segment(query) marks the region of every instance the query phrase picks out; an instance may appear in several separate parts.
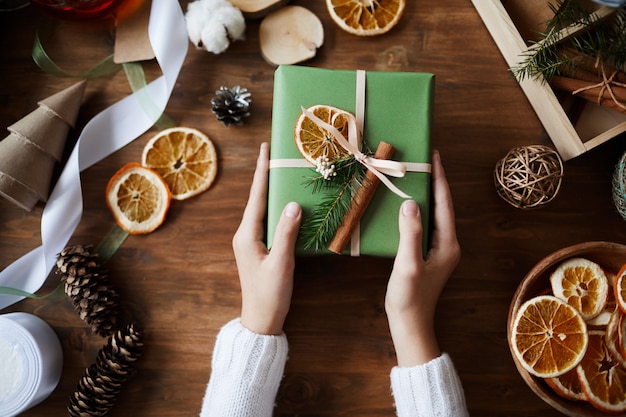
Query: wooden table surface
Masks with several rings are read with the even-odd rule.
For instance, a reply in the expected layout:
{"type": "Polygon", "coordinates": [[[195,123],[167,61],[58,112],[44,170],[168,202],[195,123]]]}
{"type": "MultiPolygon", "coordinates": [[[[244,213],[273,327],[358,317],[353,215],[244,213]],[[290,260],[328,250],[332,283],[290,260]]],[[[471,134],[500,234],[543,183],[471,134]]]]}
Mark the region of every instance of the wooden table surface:
{"type": "MultiPolygon", "coordinates": [[[[468,406],[472,416],[559,416],[528,388],[516,370],[507,344],[506,325],[510,301],[521,279],[541,258],[563,247],[589,240],[626,241],[626,226],[612,203],[610,182],[615,163],[626,147],[620,137],[565,163],[565,179],[556,200],[537,211],[520,211],[498,197],[493,182],[494,164],[512,148],[523,145],[552,144],[469,0],[411,0],[399,25],[384,37],[360,38],[343,32],[332,22],[322,1],[296,1],[291,2],[308,7],[323,21],[325,43],[306,65],[325,68],[431,72],[437,75],[432,144],[440,150],[452,190],[463,257],[440,299],[436,322],[441,348],[451,354],[464,386],[468,406]]],[[[125,387],[111,416],[189,416],[198,414],[210,370],[211,351],[218,328],[240,313],[240,290],[230,242],[245,206],[259,144],[270,139],[271,111],[274,67],[263,60],[259,47],[259,21],[247,21],[246,40],[235,43],[221,56],[190,48],[166,112],[178,124],[201,129],[212,138],[218,150],[220,169],[217,181],[208,192],[187,201],[173,203],[166,223],[153,234],[129,237],[107,264],[113,284],[146,332],[146,349],[135,376],[125,387]],[[211,112],[210,100],[220,85],[247,87],[253,94],[252,114],[241,127],[223,127],[211,112]]],[[[276,416],[394,416],[388,372],[396,362],[382,303],[392,260],[372,258],[325,257],[298,260],[292,306],[285,328],[290,344],[289,358],[277,401],[276,416]]],[[[30,58],[34,34],[46,27],[68,27],[32,6],[0,15],[0,125],[8,126],[36,108],[37,102],[77,81],[44,73],[30,58]]],[[[44,402],[24,413],[24,417],[61,416],[84,368],[93,362],[104,340],[91,333],[75,314],[67,298],[40,300],[25,300],[1,311],[27,311],[44,319],[54,328],[63,345],[64,369],[58,388],[44,402]]],[[[104,187],[113,173],[127,162],[137,161],[154,129],[82,173],[84,215],[70,243],[97,244],[115,224],[104,202],[104,187]]],[[[0,198],[0,269],[40,244],[41,203],[29,213],[0,198]]],[[[76,128],[70,135],[70,144],[91,117],[131,92],[123,72],[89,81],[76,128]]],[[[96,46],[88,43],[93,26],[78,28],[88,34],[48,45],[54,59],[69,70],[83,70],[111,52],[111,38],[96,46]]],[[[41,293],[56,287],[57,278],[51,274],[41,293]]],[[[145,67],[149,78],[160,74],[150,63],[145,67]]]]}

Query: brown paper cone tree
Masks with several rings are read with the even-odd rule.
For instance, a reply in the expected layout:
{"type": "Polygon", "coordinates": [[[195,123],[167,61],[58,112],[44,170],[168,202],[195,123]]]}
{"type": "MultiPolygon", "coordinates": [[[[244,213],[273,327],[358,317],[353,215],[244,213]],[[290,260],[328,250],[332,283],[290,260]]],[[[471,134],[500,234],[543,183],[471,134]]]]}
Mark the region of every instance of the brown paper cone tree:
{"type": "Polygon", "coordinates": [[[24,209],[30,212],[38,201],[47,201],[51,186],[51,181],[54,169],[56,163],[61,162],[65,145],[70,128],[74,127],[83,97],[86,81],[82,81],[39,102],[38,108],[6,129],[11,133],[0,142],[0,195],[24,209]]]}

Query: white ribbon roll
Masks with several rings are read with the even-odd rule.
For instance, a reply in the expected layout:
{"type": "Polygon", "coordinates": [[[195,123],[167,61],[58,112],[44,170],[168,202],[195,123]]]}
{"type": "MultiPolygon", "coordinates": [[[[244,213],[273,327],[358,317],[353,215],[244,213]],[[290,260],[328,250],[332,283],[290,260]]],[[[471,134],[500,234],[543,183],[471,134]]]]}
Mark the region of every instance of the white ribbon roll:
{"type": "MultiPolygon", "coordinates": [[[[0,285],[14,288],[33,293],[41,287],[54,265],[57,255],[66,245],[80,221],[83,209],[80,172],[86,169],[131,142],[152,127],[166,106],[187,53],[189,42],[183,13],[177,0],[152,0],[151,12],[149,24],[149,36],[156,59],[164,74],[136,93],[130,95],[99,113],[85,126],[53,190],[43,211],[41,223],[42,245],[34,249],[11,264],[0,273],[0,285]],[[144,94],[151,98],[160,112],[156,115],[147,114],[137,94],[144,94]]],[[[0,309],[19,301],[23,297],[2,295],[0,299],[0,309]]]]}
{"type": "Polygon", "coordinates": [[[53,392],[60,380],[63,364],[63,354],[61,344],[56,334],[50,326],[41,319],[31,314],[18,312],[0,315],[0,416],[13,417],[41,402],[53,392]]]}

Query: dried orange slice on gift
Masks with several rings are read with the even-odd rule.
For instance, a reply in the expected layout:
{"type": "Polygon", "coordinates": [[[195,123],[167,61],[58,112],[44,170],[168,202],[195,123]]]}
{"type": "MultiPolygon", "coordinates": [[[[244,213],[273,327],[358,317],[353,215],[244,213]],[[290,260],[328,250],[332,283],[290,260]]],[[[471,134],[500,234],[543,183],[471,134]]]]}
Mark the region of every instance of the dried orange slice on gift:
{"type": "Polygon", "coordinates": [[[174,127],[160,132],[150,139],[144,148],[142,158],[142,164],[158,172],[168,185],[175,200],[184,200],[201,193],[209,188],[215,180],[218,169],[218,162],[217,155],[214,145],[207,135],[195,129],[186,127],[174,127]]]}
{"type": "Polygon", "coordinates": [[[387,32],[396,25],[402,16],[405,8],[405,0],[326,0],[327,8],[331,17],[336,24],[344,30],[350,33],[360,36],[366,36],[379,35],[387,32]]]}
{"type": "Polygon", "coordinates": [[[578,311],[564,301],[549,295],[543,295],[532,298],[521,305],[515,316],[511,330],[511,338],[510,343],[516,359],[530,373],[541,378],[549,378],[561,375],[576,367],[581,360],[587,348],[588,337],[586,324],[578,311]]]}
{"type": "Polygon", "coordinates": [[[597,409],[610,413],[618,413],[626,411],[626,370],[611,354],[606,344],[605,332],[599,330],[589,331],[589,342],[587,350],[577,370],[581,385],[589,402],[597,409]]]}
{"type": "Polygon", "coordinates": [[[106,202],[116,221],[121,228],[130,234],[145,234],[153,231],[164,222],[171,200],[171,196],[168,186],[158,173],[137,163],[130,163],[123,167],[111,177],[106,188],[106,202]]]}
{"type": "Polygon", "coordinates": [[[609,287],[608,280],[602,268],[597,264],[587,259],[581,258],[572,258],[560,264],[550,277],[551,286],[554,295],[576,308],[581,314],[585,320],[589,320],[601,313],[607,302],[609,287]]]}
{"type": "MultiPolygon", "coordinates": [[[[306,160],[315,165],[317,158],[323,156],[327,157],[332,161],[346,157],[351,154],[345,150],[327,130],[322,128],[308,117],[301,113],[296,122],[294,133],[294,140],[299,151],[306,160]]],[[[334,126],[347,140],[348,137],[348,122],[349,114],[345,111],[331,106],[321,105],[316,105],[306,109],[311,113],[330,125],[334,126]]]]}

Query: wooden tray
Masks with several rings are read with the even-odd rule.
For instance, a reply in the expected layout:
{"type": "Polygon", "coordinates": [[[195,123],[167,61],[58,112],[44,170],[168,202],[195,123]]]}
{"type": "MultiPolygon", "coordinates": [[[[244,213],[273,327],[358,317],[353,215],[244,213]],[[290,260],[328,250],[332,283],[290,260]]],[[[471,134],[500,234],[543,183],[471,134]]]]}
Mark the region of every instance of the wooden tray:
{"type": "MultiPolygon", "coordinates": [[[[568,116],[566,100],[560,100],[548,84],[540,80],[526,78],[519,83],[560,155],[565,160],[571,159],[593,148],[626,131],[626,115],[588,102],[579,103],[582,107],[575,120],[568,116]]],[[[506,8],[501,0],[471,0],[509,66],[514,67],[522,61],[529,47],[523,36],[529,36],[540,28],[540,17],[549,4],[548,0],[522,0],[506,1],[506,8]],[[528,27],[534,23],[536,28],[528,27]],[[517,12],[510,14],[510,10],[517,12]]],[[[604,6],[598,6],[594,12],[600,16],[608,16],[614,9],[604,6]]],[[[577,32],[580,28],[574,26],[563,31],[561,39],[577,32]]]]}

